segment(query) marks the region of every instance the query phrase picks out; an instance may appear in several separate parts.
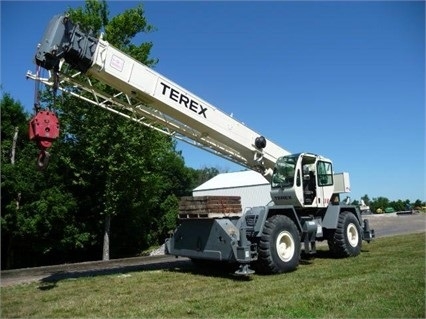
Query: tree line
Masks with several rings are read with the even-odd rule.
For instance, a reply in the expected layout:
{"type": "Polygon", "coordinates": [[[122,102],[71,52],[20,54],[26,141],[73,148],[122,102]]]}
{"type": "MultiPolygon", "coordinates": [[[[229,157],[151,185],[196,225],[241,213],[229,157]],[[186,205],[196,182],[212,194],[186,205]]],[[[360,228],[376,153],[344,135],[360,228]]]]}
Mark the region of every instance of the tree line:
{"type": "MultiPolygon", "coordinates": [[[[5,92],[1,96],[1,268],[6,269],[74,262],[135,256],[149,248],[163,243],[169,232],[176,227],[179,197],[191,195],[193,189],[219,173],[217,168],[194,169],[185,166],[184,158],[176,148],[176,142],[170,137],[67,95],[60,95],[53,104],[52,91],[45,89],[40,94],[40,107],[51,108],[59,115],[61,126],[61,136],[53,145],[48,169],[41,171],[36,169],[35,161],[38,151],[36,145],[28,139],[28,125],[31,115],[25,111],[21,103],[5,92]]],[[[132,40],[137,34],[150,32],[156,29],[145,18],[142,5],[129,9],[110,19],[107,2],[87,0],[83,7],[69,8],[67,12],[72,21],[79,23],[81,28],[92,31],[97,36],[102,30],[105,40],[151,68],[159,61],[149,55],[153,43],[132,44],[132,40]]],[[[392,204],[381,198],[370,201],[367,197],[366,204],[387,206],[392,204]]]]}
{"type": "MultiPolygon", "coordinates": [[[[369,210],[373,213],[385,213],[391,211],[411,211],[409,210],[426,211],[426,202],[418,199],[412,202],[408,199],[402,201],[401,199],[392,201],[385,197],[381,196],[374,198],[370,199],[368,195],[364,195],[361,199],[365,205],[369,206],[369,210]]],[[[350,203],[356,206],[361,205],[361,201],[355,200],[350,203]]]]}

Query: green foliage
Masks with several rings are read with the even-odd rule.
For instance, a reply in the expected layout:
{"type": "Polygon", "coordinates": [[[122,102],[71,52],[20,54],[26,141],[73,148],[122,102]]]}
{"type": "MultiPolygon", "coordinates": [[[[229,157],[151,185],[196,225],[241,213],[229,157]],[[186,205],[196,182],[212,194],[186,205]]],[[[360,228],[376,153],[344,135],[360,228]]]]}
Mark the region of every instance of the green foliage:
{"type": "Polygon", "coordinates": [[[149,24],[145,18],[142,3],[134,8],[128,9],[116,16],[110,19],[109,16],[107,1],[86,0],[85,7],[69,8],[67,12],[71,20],[78,23],[83,30],[90,31],[98,36],[103,32],[103,38],[122,51],[128,54],[137,60],[151,67],[157,63],[159,59],[154,59],[149,57],[152,46],[152,42],[146,42],[136,45],[132,42],[135,36],[142,32],[145,33],[155,31],[155,27],[149,24]]]}
{"type": "Polygon", "coordinates": [[[22,149],[27,139],[28,133],[28,126],[27,121],[30,117],[25,113],[21,104],[13,99],[8,93],[3,93],[1,101],[1,162],[2,164],[10,163],[13,139],[16,129],[18,133],[16,149],[22,149]]]}
{"type": "Polygon", "coordinates": [[[414,209],[422,210],[421,209],[423,208],[421,207],[426,207],[426,202],[422,202],[422,201],[418,199],[412,204],[414,205],[412,205],[414,209]]]}
{"type": "MultiPolygon", "coordinates": [[[[90,219],[89,224],[94,225],[96,217],[111,216],[111,257],[134,254],[152,244],[157,244],[164,240],[165,227],[162,221],[168,219],[163,217],[178,207],[160,206],[171,196],[179,196],[187,192],[190,179],[181,157],[175,150],[175,145],[171,138],[89,104],[65,96],[56,106],[61,115],[61,121],[64,133],[61,141],[60,164],[65,170],[68,177],[67,185],[79,205],[79,211],[85,211],[90,219]]],[[[108,8],[106,2],[86,1],[85,8],[68,9],[71,20],[78,23],[87,30],[91,29],[96,33],[104,32],[104,38],[116,47],[143,63],[152,66],[157,60],[149,58],[152,43],[143,43],[137,46],[131,42],[137,34],[155,30],[145,19],[142,5],[127,10],[113,18],[108,18],[108,8]]],[[[97,227],[92,227],[92,231],[97,233],[97,240],[94,246],[101,246],[102,223],[98,219],[97,227]]],[[[101,83],[96,83],[101,90],[114,94],[114,90],[101,83]]]]}
{"type": "Polygon", "coordinates": [[[149,24],[144,16],[143,6],[140,3],[136,8],[128,9],[121,14],[111,19],[105,27],[105,39],[113,45],[125,52],[137,60],[149,66],[155,65],[158,61],[157,59],[150,59],[149,54],[153,44],[150,42],[143,43],[138,46],[131,42],[132,40],[138,33],[143,32],[147,33],[156,30],[153,26],[149,24]],[[133,23],[129,23],[130,20],[133,23]]]}
{"type": "Polygon", "coordinates": [[[164,213],[164,214],[159,222],[159,231],[162,236],[166,237],[169,232],[174,230],[177,225],[178,209],[179,199],[174,195],[169,195],[165,200],[160,206],[160,208],[164,213]]]}
{"type": "Polygon", "coordinates": [[[360,205],[360,202],[357,200],[353,200],[351,203],[351,205],[358,206],[360,205]]]}
{"type": "Polygon", "coordinates": [[[365,205],[370,205],[370,199],[368,195],[366,194],[360,198],[364,201],[365,205]]]}
{"type": "Polygon", "coordinates": [[[68,252],[78,247],[83,247],[88,240],[88,235],[77,222],[74,217],[77,205],[73,197],[64,187],[63,178],[56,169],[57,162],[53,160],[49,171],[42,173],[36,170],[35,159],[37,152],[35,145],[28,140],[28,117],[20,103],[13,100],[8,94],[4,94],[1,101],[2,124],[1,128],[2,136],[2,163],[1,186],[2,195],[1,208],[2,268],[33,266],[41,263],[52,263],[64,261],[68,252]],[[15,163],[11,162],[10,156],[12,143],[16,131],[18,135],[15,151],[15,163]]]}
{"type": "Polygon", "coordinates": [[[72,21],[78,22],[81,29],[87,32],[91,31],[94,35],[99,36],[103,29],[108,23],[108,17],[109,13],[107,4],[105,0],[100,1],[96,0],[86,0],[84,7],[68,8],[67,12],[72,21]]]}
{"type": "Polygon", "coordinates": [[[372,202],[370,204],[370,208],[372,212],[376,212],[378,209],[382,209],[383,210],[387,207],[389,206],[389,199],[385,197],[380,197],[376,198],[373,198],[372,202]]]}
{"type": "Polygon", "coordinates": [[[405,211],[410,210],[421,207],[425,205],[425,203],[418,199],[414,202],[412,204],[409,199],[403,200],[390,201],[387,197],[379,197],[377,198],[373,198],[369,203],[370,208],[372,212],[379,213],[394,211],[405,211]]]}
{"type": "Polygon", "coordinates": [[[209,180],[215,176],[219,174],[219,170],[217,168],[209,167],[203,167],[200,171],[199,169],[197,180],[197,185],[195,186],[198,186],[209,180]]]}
{"type": "Polygon", "coordinates": [[[410,209],[411,205],[409,200],[401,201],[403,200],[398,200],[396,201],[392,201],[390,204],[391,207],[396,211],[404,211],[410,209]]]}

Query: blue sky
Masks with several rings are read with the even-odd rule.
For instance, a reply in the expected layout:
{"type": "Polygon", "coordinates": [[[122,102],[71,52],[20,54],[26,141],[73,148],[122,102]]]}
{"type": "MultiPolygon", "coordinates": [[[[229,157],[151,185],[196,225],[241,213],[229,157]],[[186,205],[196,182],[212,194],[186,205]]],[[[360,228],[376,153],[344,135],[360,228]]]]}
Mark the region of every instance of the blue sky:
{"type": "MultiPolygon", "coordinates": [[[[160,60],[155,70],[217,107],[284,148],[294,153],[305,151],[320,154],[333,160],[335,172],[345,171],[350,173],[353,200],[366,194],[371,198],[382,196],[392,199],[426,200],[425,181],[425,3],[421,1],[353,1],[307,1],[235,2],[197,1],[180,2],[149,1],[143,3],[148,21],[158,29],[154,33],[137,37],[134,42],[153,41],[152,56],[160,60]]],[[[68,6],[75,7],[81,5],[81,1],[1,1],[1,83],[3,91],[9,93],[30,111],[33,103],[34,83],[25,79],[26,70],[34,70],[33,54],[51,17],[66,10],[68,6]]],[[[223,171],[239,171],[242,167],[185,144],[179,144],[187,165],[194,168],[215,167],[223,171]]],[[[109,4],[111,17],[135,5],[139,2],[113,1],[109,4]]]]}

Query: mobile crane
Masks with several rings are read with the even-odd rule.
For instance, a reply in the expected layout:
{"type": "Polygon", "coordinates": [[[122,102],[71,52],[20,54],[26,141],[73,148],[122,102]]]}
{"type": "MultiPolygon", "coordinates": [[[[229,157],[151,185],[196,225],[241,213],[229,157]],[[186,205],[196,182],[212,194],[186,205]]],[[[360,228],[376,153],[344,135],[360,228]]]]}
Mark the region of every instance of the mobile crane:
{"type": "MultiPolygon", "coordinates": [[[[263,174],[271,183],[271,197],[273,205],[254,207],[245,207],[240,213],[214,217],[181,219],[179,225],[165,244],[167,254],[188,257],[196,261],[203,260],[233,263],[239,266],[236,275],[248,275],[254,272],[250,267],[265,273],[279,273],[295,270],[299,263],[302,250],[308,254],[316,253],[316,242],[326,240],[332,252],[341,257],[357,256],[360,252],[363,240],[370,242],[374,237],[374,230],[370,229],[368,220],[363,220],[358,207],[341,204],[339,194],[350,192],[349,173],[333,173],[332,161],[322,156],[310,153],[292,154],[197,96],[112,46],[108,42],[84,32],[65,15],[57,15],[52,18],[36,51],[35,58],[36,65],[49,71],[49,77],[43,78],[37,73],[27,72],[27,77],[108,110],[116,114],[201,148],[263,174]],[[116,94],[109,94],[92,84],[93,80],[100,81],[116,94]]],[[[55,113],[39,109],[30,123],[30,138],[36,141],[41,151],[38,162],[41,168],[46,165],[47,150],[59,133],[59,123],[55,113]]]]}

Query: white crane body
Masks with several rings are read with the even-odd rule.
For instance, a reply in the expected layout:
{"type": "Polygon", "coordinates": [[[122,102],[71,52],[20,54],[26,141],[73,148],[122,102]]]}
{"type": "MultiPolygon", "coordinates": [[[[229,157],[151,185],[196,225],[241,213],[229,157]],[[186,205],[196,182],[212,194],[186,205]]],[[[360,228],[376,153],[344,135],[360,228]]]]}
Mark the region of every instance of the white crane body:
{"type": "MultiPolygon", "coordinates": [[[[27,77],[43,83],[156,130],[201,148],[263,174],[271,183],[271,197],[275,205],[271,206],[248,207],[236,215],[211,218],[193,218],[180,221],[180,225],[166,242],[166,249],[169,254],[188,257],[197,260],[224,261],[241,265],[236,274],[244,275],[251,274],[250,263],[258,263],[260,270],[269,273],[290,271],[297,267],[299,252],[303,242],[307,253],[315,253],[315,241],[327,240],[331,249],[337,254],[351,256],[359,254],[362,240],[370,241],[375,235],[356,207],[340,204],[339,193],[351,191],[347,173],[333,174],[331,160],[318,155],[307,153],[292,154],[204,100],[114,47],[102,39],[95,38],[83,32],[64,15],[58,15],[52,19],[36,52],[35,61],[37,65],[52,72],[50,77],[42,78],[37,74],[27,73],[27,77]],[[98,89],[93,80],[108,85],[113,94],[98,89]]],[[[44,149],[50,146],[51,138],[39,131],[34,131],[32,136],[44,149]]]]}

